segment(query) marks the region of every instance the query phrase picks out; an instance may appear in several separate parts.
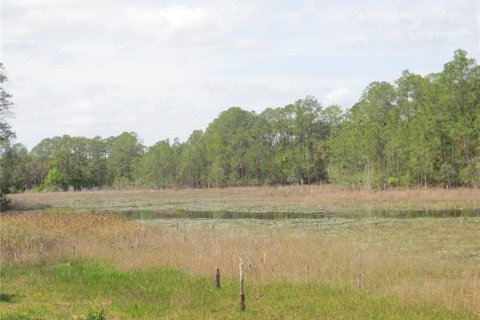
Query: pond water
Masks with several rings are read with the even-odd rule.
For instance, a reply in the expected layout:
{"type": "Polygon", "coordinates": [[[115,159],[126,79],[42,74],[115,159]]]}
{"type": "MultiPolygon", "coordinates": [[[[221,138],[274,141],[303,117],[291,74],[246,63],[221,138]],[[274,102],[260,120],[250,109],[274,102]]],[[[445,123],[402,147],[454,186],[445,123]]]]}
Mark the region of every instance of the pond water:
{"type": "Polygon", "coordinates": [[[329,212],[309,213],[287,212],[254,212],[250,213],[242,212],[218,211],[192,211],[180,209],[161,211],[151,210],[131,210],[122,212],[117,214],[125,217],[130,220],[176,220],[180,219],[195,220],[273,220],[322,220],[339,219],[346,220],[351,219],[356,220],[360,219],[381,218],[397,218],[401,219],[422,218],[441,218],[464,217],[480,217],[480,209],[431,210],[385,210],[354,212],[329,212]]]}

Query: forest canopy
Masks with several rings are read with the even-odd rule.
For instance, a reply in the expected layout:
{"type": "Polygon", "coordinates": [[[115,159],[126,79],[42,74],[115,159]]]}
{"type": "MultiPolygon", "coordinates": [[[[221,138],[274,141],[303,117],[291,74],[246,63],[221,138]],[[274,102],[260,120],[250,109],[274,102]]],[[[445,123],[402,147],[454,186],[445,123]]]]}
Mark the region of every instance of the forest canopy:
{"type": "Polygon", "coordinates": [[[324,107],[316,98],[309,96],[282,107],[266,109],[259,114],[239,107],[232,107],[220,113],[205,130],[194,130],[186,142],[163,140],[147,148],[135,132],[126,132],[114,137],[76,137],[67,135],[44,139],[29,151],[21,144],[2,138],[1,160],[2,184],[8,186],[10,193],[29,189],[52,190],[107,188],[225,187],[230,186],[332,183],[351,188],[373,188],[422,186],[469,187],[480,186],[480,66],[462,50],[456,50],[452,61],[445,64],[441,72],[422,76],[405,70],[395,82],[374,82],[367,86],[357,103],[345,110],[335,105],[324,107]]]}

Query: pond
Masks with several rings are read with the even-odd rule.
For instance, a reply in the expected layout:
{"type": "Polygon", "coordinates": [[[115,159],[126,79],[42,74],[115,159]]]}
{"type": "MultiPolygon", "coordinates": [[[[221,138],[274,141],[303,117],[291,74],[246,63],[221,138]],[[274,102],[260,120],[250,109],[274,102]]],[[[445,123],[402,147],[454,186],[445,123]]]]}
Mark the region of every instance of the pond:
{"type": "Polygon", "coordinates": [[[464,217],[480,217],[480,209],[431,210],[380,210],[356,212],[329,212],[309,213],[287,212],[253,212],[249,213],[243,212],[219,211],[191,211],[183,209],[165,210],[140,210],[130,210],[117,213],[119,215],[125,217],[129,220],[170,220],[174,219],[211,220],[308,220],[345,219],[350,219],[391,218],[407,219],[418,218],[441,218],[464,217]]]}
{"type": "Polygon", "coordinates": [[[448,224],[459,219],[467,219],[469,224],[480,219],[480,209],[434,210],[408,210],[386,211],[336,212],[303,213],[293,212],[257,212],[253,213],[222,211],[190,211],[182,209],[170,210],[139,210],[127,210],[116,214],[138,223],[161,226],[181,230],[200,229],[215,230],[240,227],[268,229],[286,228],[293,232],[321,232],[325,234],[336,234],[344,232],[367,232],[372,229],[379,230],[388,230],[388,234],[400,226],[410,222],[428,225],[448,224]]]}

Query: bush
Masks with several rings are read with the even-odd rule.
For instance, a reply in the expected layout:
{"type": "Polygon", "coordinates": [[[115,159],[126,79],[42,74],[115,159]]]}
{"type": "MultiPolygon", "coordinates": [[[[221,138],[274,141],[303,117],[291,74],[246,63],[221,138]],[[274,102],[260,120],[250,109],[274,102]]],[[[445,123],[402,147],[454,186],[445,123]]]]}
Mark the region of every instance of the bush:
{"type": "Polygon", "coordinates": [[[65,190],[66,188],[66,184],[65,180],[64,175],[55,168],[52,168],[48,173],[44,181],[44,188],[50,191],[65,190]]]}
{"type": "Polygon", "coordinates": [[[2,192],[4,191],[2,189],[0,192],[0,212],[7,211],[9,208],[10,203],[10,199],[8,199],[6,193],[2,192]]]}
{"type": "Polygon", "coordinates": [[[399,179],[395,177],[388,177],[385,182],[390,186],[393,187],[395,187],[399,185],[399,179]]]}
{"type": "Polygon", "coordinates": [[[83,319],[90,320],[105,320],[107,319],[106,312],[104,309],[101,309],[101,310],[97,312],[93,311],[87,314],[87,316],[83,319]]]}

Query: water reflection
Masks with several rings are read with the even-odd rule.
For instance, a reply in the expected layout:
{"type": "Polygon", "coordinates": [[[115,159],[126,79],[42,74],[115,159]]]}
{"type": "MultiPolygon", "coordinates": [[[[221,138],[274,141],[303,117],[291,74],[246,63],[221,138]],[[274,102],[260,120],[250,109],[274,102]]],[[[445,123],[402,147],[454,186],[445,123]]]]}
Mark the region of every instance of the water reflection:
{"type": "Polygon", "coordinates": [[[480,217],[480,209],[431,210],[379,210],[356,212],[329,212],[309,213],[287,212],[257,212],[253,213],[245,212],[215,211],[191,211],[182,209],[157,211],[155,210],[141,210],[132,210],[116,213],[130,220],[185,219],[201,219],[246,220],[297,220],[340,219],[356,219],[379,218],[398,218],[402,219],[421,218],[441,218],[464,217],[480,217]]]}

